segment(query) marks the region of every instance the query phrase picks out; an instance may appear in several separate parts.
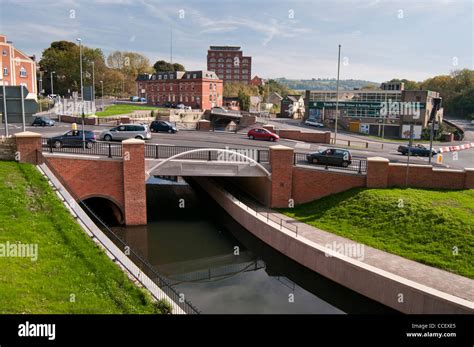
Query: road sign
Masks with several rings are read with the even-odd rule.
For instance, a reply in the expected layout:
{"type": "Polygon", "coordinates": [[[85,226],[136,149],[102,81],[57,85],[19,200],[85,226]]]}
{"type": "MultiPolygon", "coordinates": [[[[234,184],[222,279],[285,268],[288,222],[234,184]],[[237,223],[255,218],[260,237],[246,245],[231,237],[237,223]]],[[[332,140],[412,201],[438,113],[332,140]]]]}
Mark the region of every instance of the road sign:
{"type": "MultiPolygon", "coordinates": [[[[5,86],[6,101],[7,115],[9,124],[14,123],[22,123],[22,109],[21,90],[21,86],[5,86]]],[[[31,123],[34,117],[33,116],[38,110],[38,104],[35,99],[29,99],[25,98],[24,103],[25,119],[26,123],[31,123]]],[[[29,92],[26,87],[23,87],[23,93],[26,98],[29,92]]],[[[0,100],[3,100],[3,88],[0,88],[0,100]]],[[[3,102],[0,102],[0,112],[3,114],[3,102]]],[[[4,123],[3,115],[1,122],[4,123]]]]}

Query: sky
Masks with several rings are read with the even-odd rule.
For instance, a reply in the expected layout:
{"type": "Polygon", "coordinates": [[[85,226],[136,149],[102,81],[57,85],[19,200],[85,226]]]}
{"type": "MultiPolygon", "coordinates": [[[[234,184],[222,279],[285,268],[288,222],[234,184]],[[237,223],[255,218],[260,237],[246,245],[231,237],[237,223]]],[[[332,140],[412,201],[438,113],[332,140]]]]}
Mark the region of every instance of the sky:
{"type": "Polygon", "coordinates": [[[189,70],[206,69],[206,56],[209,45],[239,45],[245,54],[253,57],[252,74],[265,78],[285,77],[291,79],[335,78],[337,74],[338,45],[341,44],[341,79],[360,79],[378,82],[400,77],[420,81],[435,75],[448,74],[454,70],[464,68],[474,69],[474,0],[286,0],[182,0],[40,0],[0,0],[0,31],[22,51],[40,58],[42,53],[53,41],[64,40],[75,41],[79,36],[86,46],[101,49],[106,55],[115,50],[139,52],[148,57],[152,64],[158,59],[169,60],[172,31],[173,62],[180,62],[189,70]]]}

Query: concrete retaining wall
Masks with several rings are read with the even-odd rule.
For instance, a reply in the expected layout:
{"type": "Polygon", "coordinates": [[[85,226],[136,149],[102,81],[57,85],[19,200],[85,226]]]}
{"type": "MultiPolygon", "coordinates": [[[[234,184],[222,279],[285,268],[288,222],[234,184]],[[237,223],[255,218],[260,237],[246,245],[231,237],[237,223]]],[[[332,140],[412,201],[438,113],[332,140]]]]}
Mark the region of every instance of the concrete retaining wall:
{"type": "Polygon", "coordinates": [[[472,303],[467,301],[411,281],[332,251],[320,245],[301,237],[296,237],[293,232],[279,229],[278,224],[271,222],[267,222],[265,217],[258,215],[231,199],[230,195],[219,188],[208,179],[202,178],[196,178],[196,180],[232,218],[254,235],[275,249],[304,266],[346,287],[385,305],[405,313],[418,314],[448,314],[452,313],[461,314],[473,313],[472,303]],[[403,294],[403,304],[399,303],[400,294],[403,294]],[[325,255],[331,253],[331,258],[325,255]]]}

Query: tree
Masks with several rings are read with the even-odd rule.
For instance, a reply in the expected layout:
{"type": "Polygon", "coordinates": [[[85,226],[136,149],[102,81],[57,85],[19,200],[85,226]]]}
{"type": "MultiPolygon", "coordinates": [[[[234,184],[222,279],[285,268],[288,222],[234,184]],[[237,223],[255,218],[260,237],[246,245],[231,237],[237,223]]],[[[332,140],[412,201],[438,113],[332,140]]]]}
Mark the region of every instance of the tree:
{"type": "MultiPolygon", "coordinates": [[[[43,87],[47,93],[51,93],[51,74],[53,71],[54,93],[62,95],[66,95],[70,92],[75,91],[80,91],[80,51],[79,46],[72,42],[66,41],[56,41],[51,43],[50,47],[44,50],[39,65],[43,75],[43,87]]],[[[103,74],[106,68],[103,54],[100,49],[93,49],[83,46],[83,81],[85,86],[92,84],[92,62],[94,62],[94,70],[96,76],[103,74]]],[[[96,77],[96,89],[99,82],[96,77]]]]}
{"type": "Polygon", "coordinates": [[[156,72],[160,72],[179,71],[185,71],[185,67],[181,64],[177,63],[172,64],[163,60],[158,60],[153,66],[153,67],[156,72]]]}
{"type": "Polygon", "coordinates": [[[174,63],[173,66],[174,71],[185,71],[185,67],[181,64],[178,63],[174,63]]]}
{"type": "Polygon", "coordinates": [[[238,96],[241,110],[247,111],[249,110],[250,102],[250,96],[244,89],[240,89],[238,93],[238,96]]]}

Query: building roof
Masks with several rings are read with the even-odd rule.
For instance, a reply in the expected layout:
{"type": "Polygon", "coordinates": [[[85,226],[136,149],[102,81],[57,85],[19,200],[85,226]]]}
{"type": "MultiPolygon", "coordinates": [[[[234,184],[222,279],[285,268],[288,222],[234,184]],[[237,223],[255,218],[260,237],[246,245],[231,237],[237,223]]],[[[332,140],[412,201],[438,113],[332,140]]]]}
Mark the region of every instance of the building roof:
{"type": "Polygon", "coordinates": [[[212,71],[202,70],[196,70],[194,71],[160,71],[156,73],[152,74],[141,74],[137,76],[136,81],[162,80],[166,79],[167,80],[174,80],[179,79],[183,80],[190,79],[209,79],[220,80],[216,73],[212,71]]]}
{"type": "Polygon", "coordinates": [[[241,47],[239,46],[210,46],[209,50],[213,50],[230,51],[239,51],[241,47]]]}

